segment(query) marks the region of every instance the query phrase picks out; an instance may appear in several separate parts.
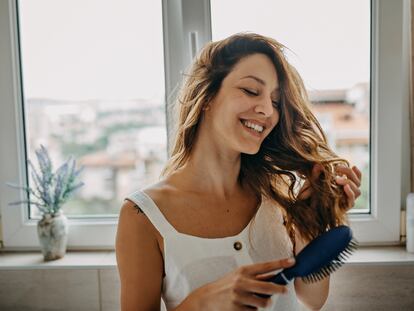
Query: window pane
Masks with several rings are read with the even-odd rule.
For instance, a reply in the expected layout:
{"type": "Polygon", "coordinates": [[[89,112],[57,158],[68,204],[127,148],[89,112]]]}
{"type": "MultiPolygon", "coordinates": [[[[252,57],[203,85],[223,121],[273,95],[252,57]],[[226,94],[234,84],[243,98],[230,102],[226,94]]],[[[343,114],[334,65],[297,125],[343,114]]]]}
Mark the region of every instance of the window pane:
{"type": "MultiPolygon", "coordinates": [[[[145,1],[125,0],[119,1],[77,0],[19,0],[19,21],[28,158],[37,163],[34,151],[42,144],[48,148],[55,168],[71,155],[76,157],[79,164],[85,166],[80,178],[86,183],[62,209],[70,216],[105,215],[116,214],[125,195],[157,179],[167,157],[164,94],[164,75],[161,1],[145,1]]],[[[31,207],[30,217],[38,217],[37,208],[31,207]]]]}
{"type": "Polygon", "coordinates": [[[325,0],[303,1],[259,0],[254,2],[245,0],[229,0],[225,1],[211,0],[212,30],[213,40],[218,40],[238,32],[249,31],[273,37],[288,48],[286,54],[289,60],[296,68],[303,78],[311,99],[313,110],[325,130],[331,146],[339,155],[347,159],[363,171],[362,194],[355,204],[354,211],[369,212],[369,169],[370,157],[369,153],[370,87],[370,0],[325,0]],[[232,19],[229,23],[229,11],[232,19]]]}

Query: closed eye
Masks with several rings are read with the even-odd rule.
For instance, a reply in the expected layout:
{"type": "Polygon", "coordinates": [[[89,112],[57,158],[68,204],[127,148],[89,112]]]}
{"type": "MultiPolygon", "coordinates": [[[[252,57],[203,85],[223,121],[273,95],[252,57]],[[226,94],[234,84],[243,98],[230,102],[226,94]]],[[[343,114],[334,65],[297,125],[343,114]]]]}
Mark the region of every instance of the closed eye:
{"type": "MultiPolygon", "coordinates": [[[[249,89],[243,88],[242,89],[247,95],[252,96],[257,96],[260,94],[258,93],[257,93],[249,89]]],[[[275,108],[279,108],[280,102],[275,100],[272,100],[272,102],[275,108]]]]}
{"type": "Polygon", "coordinates": [[[249,95],[254,96],[258,96],[259,94],[251,90],[244,88],[242,88],[243,91],[249,95]]]}

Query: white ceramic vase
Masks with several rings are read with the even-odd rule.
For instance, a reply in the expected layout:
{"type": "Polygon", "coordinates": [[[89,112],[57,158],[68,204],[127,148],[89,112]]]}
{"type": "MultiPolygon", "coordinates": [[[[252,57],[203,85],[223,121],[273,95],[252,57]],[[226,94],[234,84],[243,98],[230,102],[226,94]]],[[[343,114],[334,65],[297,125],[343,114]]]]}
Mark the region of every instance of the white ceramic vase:
{"type": "Polygon", "coordinates": [[[49,261],[58,259],[64,257],[66,250],[68,235],[68,224],[67,217],[60,211],[54,215],[48,214],[44,214],[41,220],[38,221],[37,228],[38,236],[42,251],[44,259],[44,261],[49,261]]]}

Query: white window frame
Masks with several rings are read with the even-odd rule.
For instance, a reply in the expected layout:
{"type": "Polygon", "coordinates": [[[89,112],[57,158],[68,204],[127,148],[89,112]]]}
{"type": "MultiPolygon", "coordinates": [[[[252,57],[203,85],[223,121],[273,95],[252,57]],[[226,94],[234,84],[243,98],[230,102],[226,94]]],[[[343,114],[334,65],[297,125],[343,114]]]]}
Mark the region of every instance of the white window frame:
{"type": "MultiPolygon", "coordinates": [[[[409,92],[410,44],[409,40],[410,24],[410,0],[389,1],[385,0],[374,0],[372,14],[373,35],[372,39],[371,128],[371,215],[350,215],[351,224],[357,239],[364,244],[397,244],[400,239],[400,210],[404,202],[404,195],[401,186],[408,181],[409,174],[403,174],[409,165],[406,145],[408,141],[407,123],[409,92]]],[[[0,206],[3,244],[5,250],[39,250],[35,221],[29,219],[27,206],[9,206],[8,202],[16,200],[23,194],[4,185],[11,181],[22,184],[26,183],[25,151],[21,77],[17,21],[17,8],[15,0],[0,1],[0,100],[1,104],[0,125],[0,139],[2,147],[0,151],[0,206]]],[[[181,73],[186,70],[190,63],[192,54],[205,43],[211,40],[211,20],[209,0],[162,0],[163,14],[164,45],[168,142],[169,152],[175,129],[171,106],[182,77],[181,73]]],[[[107,219],[70,219],[68,249],[114,249],[117,218],[107,219]]]]}
{"type": "Polygon", "coordinates": [[[366,245],[373,244],[391,245],[400,243],[400,225],[401,209],[405,203],[404,185],[409,184],[409,174],[404,174],[404,170],[409,171],[410,164],[408,159],[406,146],[409,142],[407,129],[408,121],[408,106],[410,95],[410,84],[411,20],[411,1],[407,0],[390,1],[384,0],[372,0],[371,69],[371,100],[370,141],[371,149],[370,153],[371,173],[370,179],[371,187],[370,201],[371,213],[366,215],[350,214],[350,220],[351,226],[358,241],[366,245]]]}

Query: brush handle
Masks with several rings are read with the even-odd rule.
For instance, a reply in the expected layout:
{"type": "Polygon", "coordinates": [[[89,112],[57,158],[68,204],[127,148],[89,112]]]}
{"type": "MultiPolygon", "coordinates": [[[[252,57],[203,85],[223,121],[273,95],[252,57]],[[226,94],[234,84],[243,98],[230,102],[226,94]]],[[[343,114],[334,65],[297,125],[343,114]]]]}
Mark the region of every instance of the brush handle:
{"type": "MultiPolygon", "coordinates": [[[[268,279],[265,280],[270,282],[281,285],[287,285],[290,280],[290,279],[286,277],[284,273],[287,270],[283,270],[274,276],[268,279]]],[[[262,294],[256,293],[257,296],[265,298],[269,298],[271,295],[266,294],[262,294]]]]}
{"type": "MultiPolygon", "coordinates": [[[[287,285],[293,279],[299,277],[303,278],[308,282],[315,282],[336,270],[342,264],[345,259],[356,247],[356,242],[353,241],[351,228],[342,225],[331,229],[314,239],[295,257],[296,263],[294,266],[283,270],[274,276],[264,280],[283,285],[287,285]],[[310,280],[306,280],[309,276],[310,280]]],[[[271,295],[255,293],[256,296],[267,298],[271,295]]]]}

